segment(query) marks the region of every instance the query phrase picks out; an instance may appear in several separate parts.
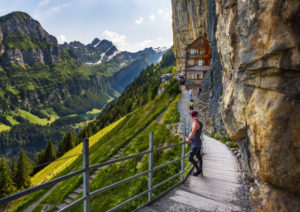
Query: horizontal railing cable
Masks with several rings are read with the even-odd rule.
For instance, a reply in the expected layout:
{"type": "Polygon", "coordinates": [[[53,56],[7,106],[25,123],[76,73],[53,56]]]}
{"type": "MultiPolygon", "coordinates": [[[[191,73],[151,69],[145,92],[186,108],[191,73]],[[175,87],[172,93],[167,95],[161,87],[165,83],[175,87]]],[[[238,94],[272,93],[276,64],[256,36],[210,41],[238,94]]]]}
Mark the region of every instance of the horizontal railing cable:
{"type": "Polygon", "coordinates": [[[183,158],[179,158],[177,159],[176,159],[167,163],[154,168],[150,171],[149,170],[147,171],[142,172],[133,176],[117,182],[100,189],[90,193],[90,197],[92,197],[98,194],[113,188],[122,184],[130,181],[137,178],[147,174],[152,171],[156,171],[171,164],[172,163],[176,162],[182,159],[183,158]]]}
{"type": "MultiPolygon", "coordinates": [[[[149,154],[151,151],[143,151],[145,152],[138,153],[133,155],[127,156],[120,158],[112,160],[111,160],[97,164],[93,165],[88,168],[91,170],[96,169],[104,166],[112,164],[126,160],[141,156],[147,154],[149,154]]],[[[167,149],[184,144],[187,142],[183,142],[185,143],[181,143],[170,145],[171,146],[162,147],[155,149],[153,149],[152,152],[156,152],[167,149]]]]}

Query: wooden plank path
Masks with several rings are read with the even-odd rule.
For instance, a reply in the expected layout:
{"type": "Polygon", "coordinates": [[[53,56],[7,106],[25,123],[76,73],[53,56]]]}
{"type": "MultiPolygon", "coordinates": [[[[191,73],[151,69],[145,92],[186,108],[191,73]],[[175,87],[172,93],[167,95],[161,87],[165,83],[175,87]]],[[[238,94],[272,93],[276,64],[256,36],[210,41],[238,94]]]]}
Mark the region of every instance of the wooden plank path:
{"type": "Polygon", "coordinates": [[[222,211],[226,212],[231,211],[251,211],[250,202],[248,196],[248,190],[242,180],[238,162],[233,153],[229,150],[227,146],[219,141],[204,135],[203,174],[196,177],[190,175],[185,182],[171,191],[151,205],[140,209],[139,211],[146,212],[186,211],[192,212],[195,211],[222,211]]]}
{"type": "MultiPolygon", "coordinates": [[[[159,199],[150,205],[142,208],[137,211],[146,212],[161,212],[178,211],[182,212],[215,211],[221,212],[238,211],[251,211],[251,204],[249,198],[249,191],[242,178],[238,162],[235,155],[232,152],[225,144],[217,140],[204,135],[203,150],[203,174],[196,177],[190,175],[185,182],[169,192],[159,199]]],[[[189,98],[188,91],[182,88],[182,98],[178,104],[177,108],[181,116],[182,131],[190,128],[186,131],[190,131],[191,124],[191,120],[189,116],[189,98]]],[[[195,93],[193,93],[193,98],[197,101],[195,97],[195,93]]]]}

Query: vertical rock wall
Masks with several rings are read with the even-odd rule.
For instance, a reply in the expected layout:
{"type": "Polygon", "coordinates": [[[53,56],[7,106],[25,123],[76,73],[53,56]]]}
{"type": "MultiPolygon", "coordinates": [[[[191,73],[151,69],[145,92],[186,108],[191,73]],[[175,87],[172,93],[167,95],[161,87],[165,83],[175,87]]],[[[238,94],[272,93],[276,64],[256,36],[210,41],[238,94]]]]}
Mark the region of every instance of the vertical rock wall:
{"type": "Polygon", "coordinates": [[[182,71],[185,64],[185,47],[200,35],[208,36],[213,54],[211,66],[213,70],[211,75],[207,76],[203,85],[210,93],[210,116],[224,122],[228,134],[231,138],[240,143],[244,165],[253,180],[251,191],[254,211],[295,211],[300,210],[300,83],[300,1],[294,0],[172,0],[173,14],[174,48],[178,70],[182,71]]]}
{"type": "Polygon", "coordinates": [[[223,86],[224,90],[223,103],[223,116],[226,129],[230,137],[241,143],[243,147],[245,165],[248,169],[251,176],[255,179],[252,191],[253,204],[255,208],[267,211],[291,211],[300,210],[300,138],[299,134],[300,126],[300,53],[300,39],[299,35],[300,11],[300,2],[295,0],[284,1],[278,0],[225,1],[217,0],[216,11],[218,15],[218,25],[216,35],[218,43],[218,48],[223,68],[223,86]]]}

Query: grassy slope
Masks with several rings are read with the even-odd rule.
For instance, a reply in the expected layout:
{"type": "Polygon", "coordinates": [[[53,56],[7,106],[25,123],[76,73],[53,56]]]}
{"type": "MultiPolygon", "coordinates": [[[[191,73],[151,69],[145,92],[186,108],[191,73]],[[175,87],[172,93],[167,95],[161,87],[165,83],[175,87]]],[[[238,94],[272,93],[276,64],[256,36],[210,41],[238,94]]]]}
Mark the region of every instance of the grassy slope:
{"type": "MultiPolygon", "coordinates": [[[[90,148],[90,163],[94,164],[105,161],[113,155],[122,147],[130,142],[130,144],[126,149],[126,154],[133,154],[145,148],[148,148],[148,139],[138,148],[134,148],[135,142],[140,141],[141,137],[148,137],[148,130],[141,134],[133,140],[132,139],[150,123],[152,123],[149,129],[153,129],[155,134],[154,138],[157,140],[162,140],[166,139],[168,144],[172,141],[178,142],[181,140],[170,135],[168,130],[162,125],[158,126],[160,132],[154,131],[158,124],[155,120],[153,123],[154,118],[172,101],[173,97],[171,97],[166,93],[157,97],[152,101],[132,113],[116,123],[114,128],[112,128],[110,132],[102,136],[98,142],[90,148]]],[[[82,176],[76,176],[62,183],[61,182],[41,204],[49,203],[57,205],[76,188],[82,183],[82,176]]],[[[82,168],[82,156],[78,156],[78,158],[64,170],[61,174],[65,174],[82,168]]],[[[38,198],[41,194],[37,195],[32,195],[26,200],[21,203],[18,207],[16,206],[12,211],[21,211],[20,208],[28,201],[38,198]]],[[[43,170],[39,173],[43,173],[43,176],[52,172],[58,165],[52,164],[45,169],[49,169],[47,171],[43,170]],[[53,166],[52,171],[48,168],[53,166]]],[[[137,170],[134,169],[126,174],[118,175],[121,177],[126,177],[126,175],[135,173],[137,170]]],[[[162,146],[166,141],[155,142],[155,146],[162,146]]],[[[94,182],[98,184],[103,184],[104,182],[101,183],[98,179],[94,182]]],[[[71,154],[69,150],[63,157],[71,154]]],[[[35,183],[38,181],[36,176],[33,180],[35,183]]],[[[172,104],[176,104],[178,99],[172,104]]],[[[39,177],[39,181],[41,181],[42,177],[39,177]]],[[[79,151],[81,151],[81,144],[79,151]]],[[[176,111],[171,113],[176,113],[176,111]]],[[[113,175],[112,171],[111,175],[113,175]]]]}
{"type": "MultiPolygon", "coordinates": [[[[159,96],[156,96],[154,100],[150,100],[144,105],[136,108],[131,114],[127,116],[109,132],[100,139],[90,150],[90,165],[108,160],[112,156],[122,147],[126,145],[126,154],[133,154],[147,148],[148,142],[148,131],[139,134],[142,130],[150,124],[149,129],[154,130],[155,146],[160,146],[168,144],[171,142],[180,142],[179,138],[170,135],[170,131],[163,125],[158,123],[153,119],[165,109],[174,98],[174,94],[171,96],[166,92],[159,96]],[[142,140],[147,142],[141,142],[142,140]]],[[[76,188],[82,183],[82,176],[77,176],[62,183],[61,182],[41,204],[51,204],[53,208],[57,205],[76,188]]],[[[143,158],[139,158],[132,163],[128,161],[130,165],[128,173],[127,170],[118,176],[125,177],[129,174],[132,175],[146,167],[147,165],[144,156],[143,158]]],[[[179,115],[176,109],[176,105],[180,97],[178,96],[176,100],[172,103],[166,113],[171,115],[169,116],[164,116],[164,123],[171,123],[179,120],[179,115]]],[[[78,156],[76,160],[62,171],[59,176],[82,168],[82,156],[78,156]]],[[[29,205],[29,202],[37,200],[41,194],[47,190],[31,195],[18,205],[16,205],[12,211],[22,211],[21,208],[25,208],[25,204],[29,205]]],[[[169,160],[174,156],[178,157],[180,153],[176,152],[181,148],[177,148],[176,150],[162,151],[162,157],[157,158],[158,162],[162,162],[162,159],[169,160]]],[[[168,171],[165,173],[173,174],[178,171],[178,163],[175,167],[169,169],[170,173],[168,171]]],[[[155,175],[156,182],[163,180],[161,176],[167,176],[163,173],[155,175]]],[[[144,89],[144,83],[142,80],[141,85],[137,82],[137,86],[142,86],[142,92],[147,91],[147,95],[149,95],[149,89],[144,89]]],[[[108,170],[108,175],[111,176],[107,182],[114,179],[115,172],[108,170]]],[[[133,187],[139,189],[143,189],[145,179],[141,178],[140,181],[140,187],[133,187]]],[[[103,184],[99,178],[94,184],[103,184]]],[[[150,70],[155,72],[159,66],[155,66],[154,69],[150,68],[150,70]]],[[[171,65],[164,71],[169,71],[173,69],[171,65]]],[[[135,91],[134,93],[128,95],[141,95],[135,91]]],[[[127,191],[128,195],[130,194],[134,195],[135,191],[131,192],[127,191]]],[[[128,207],[135,207],[140,204],[135,204],[128,207]]],[[[161,71],[156,72],[159,78],[161,71]]],[[[112,165],[118,167],[120,164],[112,165]]],[[[109,204],[104,207],[111,207],[109,204]]],[[[42,208],[40,204],[38,208],[42,208]]],[[[95,207],[103,207],[95,205],[95,207]]],[[[147,72],[145,76],[148,76],[147,72]]],[[[123,197],[119,201],[121,201],[123,197]]]]}
{"type": "MultiPolygon", "coordinates": [[[[69,157],[73,155],[80,154],[82,153],[82,143],[66,153],[60,158],[56,159],[59,161],[52,163],[32,177],[32,184],[35,185],[41,184],[43,182],[51,180],[54,177],[58,175],[63,171],[64,171],[67,166],[76,160],[79,156],[72,157],[65,160],[60,160],[60,159],[69,157]]],[[[97,143],[101,137],[102,137],[108,133],[116,126],[126,118],[127,117],[124,117],[119,120],[108,126],[89,138],[89,147],[91,147],[97,143]]]]}
{"type": "MultiPolygon", "coordinates": [[[[150,130],[154,131],[154,147],[158,147],[173,142],[180,142],[180,139],[171,135],[169,130],[164,125],[154,121],[154,117],[162,111],[169,103],[173,98],[165,94],[157,98],[153,101],[135,111],[128,119],[125,124],[121,129],[112,130],[112,134],[118,132],[112,137],[103,137],[102,141],[97,143],[91,150],[90,162],[93,164],[101,162],[106,160],[113,155],[123,146],[130,142],[126,147],[124,154],[128,155],[148,150],[148,134],[150,130]],[[149,129],[140,134],[135,139],[134,137],[151,122],[149,129]]],[[[104,167],[91,185],[91,189],[99,188],[125,178],[133,175],[144,170],[148,167],[147,162],[147,156],[127,161],[125,167],[123,163],[118,163],[109,167],[104,167]]],[[[144,177],[103,194],[96,197],[96,201],[92,201],[92,211],[106,210],[118,203],[131,197],[139,191],[143,190],[147,184],[144,177]],[[111,202],[112,199],[118,200],[115,202],[111,202]],[[129,192],[128,188],[129,184],[131,188],[129,192]]],[[[49,203],[56,205],[60,203],[70,192],[82,183],[82,176],[78,176],[60,184],[42,204],[49,203]]],[[[155,165],[178,157],[180,148],[167,150],[155,155],[155,165]]],[[[154,174],[154,182],[157,183],[179,171],[179,163],[178,163],[154,174]]],[[[168,112],[176,115],[178,120],[179,115],[177,114],[176,107],[171,106],[168,112]]],[[[79,160],[77,165],[71,170],[81,169],[81,160],[79,160]]],[[[141,204],[136,202],[127,207],[134,208],[141,204]]],[[[176,181],[163,187],[159,191],[164,190],[176,181]]],[[[179,97],[171,104],[176,106],[179,97]]],[[[81,211],[81,206],[77,206],[79,207],[73,211],[81,211]]]]}
{"type": "MultiPolygon", "coordinates": [[[[132,159],[124,162],[120,162],[103,168],[96,177],[91,186],[91,191],[93,191],[134,175],[148,170],[148,155],[144,155],[144,156],[132,159]]],[[[91,200],[91,211],[105,211],[121,203],[147,189],[148,181],[148,175],[144,176],[125,184],[119,186],[113,189],[98,195],[91,200]]],[[[140,152],[147,151],[149,148],[149,132],[153,131],[154,136],[153,141],[154,148],[156,148],[172,144],[181,142],[181,139],[171,134],[170,130],[167,129],[165,124],[160,124],[156,121],[151,123],[148,129],[143,132],[128,144],[121,156],[131,155],[140,152]]],[[[153,158],[153,166],[156,167],[179,157],[180,155],[181,146],[174,148],[165,150],[160,152],[154,153],[153,158]]],[[[177,173],[180,171],[180,163],[178,162],[153,173],[153,185],[155,185],[177,173]]],[[[168,108],[165,114],[173,114],[172,118],[168,116],[163,116],[164,122],[173,123],[179,121],[179,115],[176,109],[177,102],[180,100],[181,95],[178,95],[177,97],[168,108]]],[[[120,211],[131,211],[142,205],[147,201],[147,197],[145,196],[138,199],[126,206],[120,209],[120,211]]],[[[171,181],[153,192],[153,197],[154,197],[171,186],[178,182],[178,178],[171,181]]],[[[80,211],[83,205],[81,205],[70,211],[80,211]]]]}
{"type": "MultiPolygon", "coordinates": [[[[82,153],[82,143],[69,151],[59,158],[58,157],[57,161],[50,164],[46,167],[34,175],[31,180],[33,185],[37,185],[50,180],[57,176],[60,176],[67,173],[70,168],[75,161],[78,161],[79,157],[82,161],[82,156],[80,155],[63,160],[59,160],[74,155],[82,153]]],[[[30,195],[25,198],[21,199],[18,203],[13,205],[14,206],[8,210],[10,211],[21,211],[25,209],[34,202],[38,200],[42,195],[48,191],[48,189],[43,189],[30,195]]],[[[126,116],[111,124],[89,138],[90,144],[89,142],[90,149],[94,145],[99,141],[100,141],[102,137],[109,133],[113,129],[124,122],[126,116]]]]}
{"type": "Polygon", "coordinates": [[[35,124],[44,125],[50,124],[56,120],[57,119],[53,116],[51,116],[51,118],[49,120],[45,118],[41,118],[27,111],[19,109],[17,113],[19,115],[30,122],[31,123],[35,124]]]}
{"type": "Polygon", "coordinates": [[[5,125],[0,123],[0,132],[10,130],[10,126],[5,125]]]}

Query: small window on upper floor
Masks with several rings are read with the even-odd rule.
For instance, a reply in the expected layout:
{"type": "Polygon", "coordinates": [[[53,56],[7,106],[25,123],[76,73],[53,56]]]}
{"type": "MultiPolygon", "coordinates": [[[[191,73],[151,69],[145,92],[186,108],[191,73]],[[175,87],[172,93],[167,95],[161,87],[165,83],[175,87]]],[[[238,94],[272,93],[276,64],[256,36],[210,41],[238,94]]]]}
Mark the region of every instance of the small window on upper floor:
{"type": "Polygon", "coordinates": [[[198,60],[198,66],[203,66],[203,60],[198,60]]]}
{"type": "Polygon", "coordinates": [[[190,54],[193,54],[191,55],[195,54],[195,50],[193,49],[191,49],[190,52],[190,54]]]}
{"type": "Polygon", "coordinates": [[[199,52],[201,56],[202,54],[203,56],[203,50],[201,48],[199,52]]]}
{"type": "Polygon", "coordinates": [[[200,39],[200,44],[203,44],[204,41],[202,40],[204,39],[200,39]]]}

